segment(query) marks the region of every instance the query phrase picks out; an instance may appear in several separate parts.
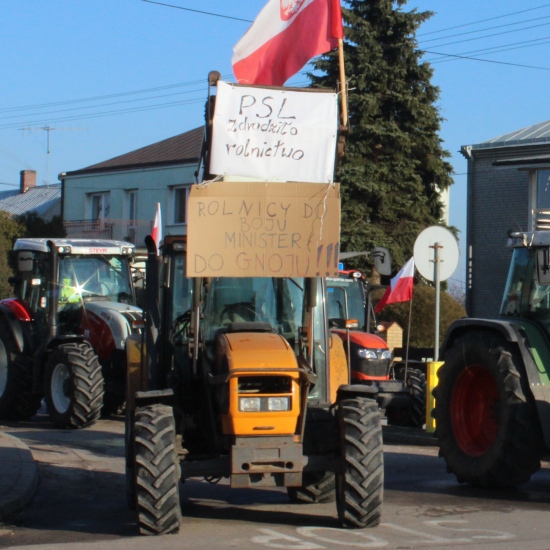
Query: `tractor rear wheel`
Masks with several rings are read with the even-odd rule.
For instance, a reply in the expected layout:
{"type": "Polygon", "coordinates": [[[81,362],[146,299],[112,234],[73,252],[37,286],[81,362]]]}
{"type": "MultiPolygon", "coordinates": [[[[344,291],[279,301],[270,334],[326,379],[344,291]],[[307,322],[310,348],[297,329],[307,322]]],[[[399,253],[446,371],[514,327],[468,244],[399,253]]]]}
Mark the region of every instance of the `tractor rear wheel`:
{"type": "Polygon", "coordinates": [[[99,418],[103,402],[104,388],[104,382],[101,367],[93,349],[87,342],[62,344],[53,350],[46,363],[45,376],[46,400],[47,407],[50,418],[56,427],[74,429],[82,428],[92,424],[99,418]]]}
{"type": "Polygon", "coordinates": [[[303,474],[303,485],[299,487],[288,487],[287,492],[292,503],[320,503],[333,502],[335,499],[335,476],[333,472],[309,472],[303,474]]]}
{"type": "Polygon", "coordinates": [[[158,535],[178,532],[181,516],[179,493],[179,468],[176,451],[176,430],[172,408],[165,405],[155,404],[136,409],[134,427],[136,488],[138,517],[140,533],[146,535],[158,535]]]}
{"type": "Polygon", "coordinates": [[[426,418],[426,376],[421,370],[409,368],[408,367],[405,380],[405,366],[397,368],[395,375],[396,380],[403,381],[409,392],[409,405],[406,407],[387,407],[385,412],[387,419],[388,425],[403,427],[421,428],[425,424],[426,418]]]}
{"type": "Polygon", "coordinates": [[[25,420],[35,415],[41,405],[42,396],[32,393],[32,366],[30,360],[16,352],[16,345],[10,330],[4,323],[0,323],[0,419],[19,420],[25,420]]]}
{"type": "Polygon", "coordinates": [[[500,335],[486,331],[468,334],[457,339],[445,357],[445,362],[438,372],[439,382],[433,393],[436,400],[434,415],[436,419],[436,433],[440,446],[440,453],[444,458],[450,471],[455,474],[459,482],[466,482],[476,486],[492,488],[511,487],[527,481],[533,473],[539,469],[543,442],[538,416],[521,357],[517,349],[506,342],[500,335]]]}
{"type": "Polygon", "coordinates": [[[345,399],[338,404],[337,417],[341,448],[342,468],[336,475],[336,501],[338,514],[341,525],[348,528],[357,528],[374,527],[380,523],[383,497],[384,467],[382,432],[380,421],[380,415],[377,403],[368,399],[358,397],[345,399]]]}

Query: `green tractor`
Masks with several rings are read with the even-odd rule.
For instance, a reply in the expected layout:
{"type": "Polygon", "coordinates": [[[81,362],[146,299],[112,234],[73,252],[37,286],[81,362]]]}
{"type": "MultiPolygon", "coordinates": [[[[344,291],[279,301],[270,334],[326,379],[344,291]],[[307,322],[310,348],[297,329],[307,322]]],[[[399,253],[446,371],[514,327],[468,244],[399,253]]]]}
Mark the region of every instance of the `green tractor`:
{"type": "Polygon", "coordinates": [[[443,365],[438,372],[439,382],[433,393],[437,403],[433,415],[436,420],[436,433],[440,447],[440,455],[444,457],[449,471],[455,474],[459,482],[487,488],[512,487],[525,482],[540,468],[540,460],[550,446],[550,232],[539,231],[526,233],[511,233],[508,244],[513,253],[499,319],[465,318],[454,322],[449,329],[442,350],[443,365]]]}

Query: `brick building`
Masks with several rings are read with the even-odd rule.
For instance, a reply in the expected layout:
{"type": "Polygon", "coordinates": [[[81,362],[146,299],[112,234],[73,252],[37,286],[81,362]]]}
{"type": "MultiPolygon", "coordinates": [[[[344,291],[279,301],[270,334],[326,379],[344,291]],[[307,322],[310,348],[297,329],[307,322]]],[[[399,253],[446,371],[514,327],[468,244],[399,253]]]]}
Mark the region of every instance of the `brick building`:
{"type": "Polygon", "coordinates": [[[467,273],[466,310],[470,317],[498,317],[503,292],[507,276],[511,252],[506,246],[508,231],[527,231],[545,228],[550,229],[550,120],[474,145],[462,146],[461,151],[468,162],[467,225],[467,273]]]}

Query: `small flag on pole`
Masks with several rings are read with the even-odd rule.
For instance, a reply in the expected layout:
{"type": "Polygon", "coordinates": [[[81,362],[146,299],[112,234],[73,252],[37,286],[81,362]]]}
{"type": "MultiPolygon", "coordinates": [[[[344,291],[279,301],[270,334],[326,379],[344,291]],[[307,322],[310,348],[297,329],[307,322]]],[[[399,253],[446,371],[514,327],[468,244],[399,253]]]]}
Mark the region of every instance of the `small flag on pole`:
{"type": "Polygon", "coordinates": [[[154,220],[152,231],[151,235],[156,244],[157,250],[157,254],[160,249],[160,244],[162,240],[162,225],[161,208],[160,203],[157,203],[157,207],[154,220]]]}
{"type": "Polygon", "coordinates": [[[411,258],[391,281],[390,285],[376,306],[373,312],[378,313],[387,305],[392,303],[403,302],[411,300],[413,295],[414,267],[414,258],[411,258]]]}
{"type": "Polygon", "coordinates": [[[242,84],[256,84],[274,86],[282,86],[288,79],[299,71],[312,58],[338,47],[338,39],[343,38],[343,30],[340,0],[269,0],[249,29],[234,48],[234,54],[232,60],[233,69],[238,82],[242,84]]]}

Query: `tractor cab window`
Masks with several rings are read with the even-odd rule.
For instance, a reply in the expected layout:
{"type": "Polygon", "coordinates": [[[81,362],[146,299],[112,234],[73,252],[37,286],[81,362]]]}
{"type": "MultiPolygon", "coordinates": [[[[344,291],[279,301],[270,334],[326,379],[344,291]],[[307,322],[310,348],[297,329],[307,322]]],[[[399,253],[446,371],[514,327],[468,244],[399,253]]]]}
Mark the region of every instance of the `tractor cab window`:
{"type": "Polygon", "coordinates": [[[534,259],[536,263],[533,273],[529,290],[528,303],[528,308],[529,316],[538,319],[550,319],[550,250],[547,248],[541,248],[536,250],[534,259]]]}
{"type": "Polygon", "coordinates": [[[343,276],[336,278],[326,278],[327,290],[327,302],[329,325],[340,328],[345,328],[345,319],[356,319],[361,327],[365,324],[365,298],[363,284],[360,278],[343,276]]]}
{"type": "Polygon", "coordinates": [[[529,281],[526,282],[529,260],[529,251],[525,248],[514,249],[507,282],[505,289],[504,298],[501,307],[501,315],[519,315],[521,310],[521,303],[523,294],[527,285],[529,285],[529,281]]]}
{"type": "Polygon", "coordinates": [[[22,300],[27,303],[32,310],[36,313],[45,312],[48,306],[47,299],[48,288],[47,285],[49,279],[51,267],[49,255],[41,252],[23,250],[18,252],[18,269],[16,283],[16,295],[22,300]]]}
{"type": "Polygon", "coordinates": [[[298,330],[301,324],[303,301],[303,280],[287,278],[239,278],[223,277],[210,280],[206,294],[204,310],[206,320],[205,335],[206,341],[212,343],[217,333],[221,330],[225,330],[233,323],[263,323],[271,325],[272,329],[285,337],[291,346],[297,345],[299,338],[298,330]]]}
{"type": "Polygon", "coordinates": [[[70,255],[59,258],[58,283],[60,290],[59,305],[61,309],[68,304],[78,304],[84,301],[100,298],[107,301],[128,303],[133,304],[132,287],[130,281],[131,276],[128,261],[115,256],[70,255]]]}
{"type": "Polygon", "coordinates": [[[186,273],[186,255],[182,253],[174,256],[172,270],[173,276],[172,289],[173,287],[172,297],[173,301],[172,312],[172,321],[191,310],[192,306],[192,279],[187,278],[186,273]]]}

